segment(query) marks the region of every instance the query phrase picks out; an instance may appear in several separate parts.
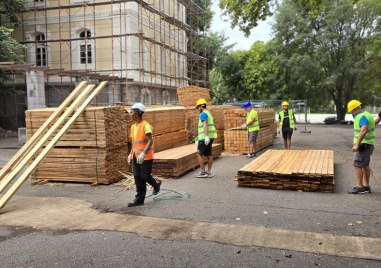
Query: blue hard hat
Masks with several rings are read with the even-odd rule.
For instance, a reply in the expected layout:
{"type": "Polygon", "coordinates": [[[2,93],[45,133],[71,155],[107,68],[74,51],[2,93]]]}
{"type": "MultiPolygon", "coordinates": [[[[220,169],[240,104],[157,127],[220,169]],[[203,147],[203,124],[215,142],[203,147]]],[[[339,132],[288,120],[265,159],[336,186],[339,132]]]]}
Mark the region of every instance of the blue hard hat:
{"type": "Polygon", "coordinates": [[[248,101],[249,102],[245,102],[243,105],[243,108],[247,108],[252,106],[252,104],[248,101]]]}

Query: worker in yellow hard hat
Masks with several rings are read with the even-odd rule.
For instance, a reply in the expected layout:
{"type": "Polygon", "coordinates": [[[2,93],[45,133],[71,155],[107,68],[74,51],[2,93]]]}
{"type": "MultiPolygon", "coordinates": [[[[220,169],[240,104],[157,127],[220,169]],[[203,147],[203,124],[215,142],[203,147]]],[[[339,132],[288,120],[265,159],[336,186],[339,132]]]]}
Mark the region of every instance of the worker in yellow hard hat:
{"type": "Polygon", "coordinates": [[[360,101],[355,99],[348,102],[347,108],[349,113],[352,113],[354,120],[354,134],[352,152],[354,152],[353,163],[357,180],[357,184],[351,191],[347,192],[351,194],[356,194],[371,193],[370,184],[369,185],[370,175],[370,169],[369,165],[374,148],[375,140],[375,122],[373,116],[368,112],[362,109],[360,101]]]}
{"type": "Polygon", "coordinates": [[[211,169],[212,169],[213,160],[212,151],[212,147],[213,141],[217,138],[217,134],[212,114],[207,109],[207,103],[205,99],[199,99],[196,104],[196,109],[198,109],[200,113],[198,125],[197,150],[197,156],[198,160],[201,170],[199,174],[195,177],[202,178],[212,177],[211,169]],[[208,157],[208,169],[206,172],[205,166],[205,162],[204,157],[208,157]]]}
{"type": "Polygon", "coordinates": [[[289,109],[289,104],[287,101],[283,101],[282,104],[282,110],[279,114],[278,119],[278,134],[280,134],[280,130],[282,130],[282,134],[284,141],[284,148],[286,149],[290,149],[291,145],[291,138],[293,133],[294,132],[292,131],[297,129],[296,124],[296,120],[295,115],[293,110],[289,109]]]}

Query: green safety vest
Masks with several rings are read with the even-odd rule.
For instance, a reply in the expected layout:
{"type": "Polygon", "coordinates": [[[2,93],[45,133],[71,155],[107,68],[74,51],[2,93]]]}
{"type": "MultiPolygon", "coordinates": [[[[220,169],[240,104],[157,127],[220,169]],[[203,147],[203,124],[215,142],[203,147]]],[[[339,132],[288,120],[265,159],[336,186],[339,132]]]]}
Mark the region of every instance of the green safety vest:
{"type": "Polygon", "coordinates": [[[367,119],[369,123],[368,124],[368,128],[367,132],[365,136],[361,142],[362,143],[374,145],[375,143],[375,124],[373,116],[369,113],[369,112],[365,111],[364,112],[357,114],[354,119],[354,135],[353,144],[356,144],[360,133],[361,127],[359,126],[360,120],[364,115],[367,119]]]}
{"type": "MultiPolygon", "coordinates": [[[[213,115],[212,117],[211,113],[207,110],[202,111],[205,112],[208,116],[207,122],[208,126],[208,137],[211,138],[217,138],[217,133],[214,124],[213,115]]],[[[198,140],[204,140],[205,138],[204,127],[203,123],[199,118],[198,131],[198,140]]]]}
{"type": "MultiPolygon", "coordinates": [[[[288,110],[289,119],[290,127],[290,128],[294,129],[295,127],[294,118],[294,114],[293,110],[288,110]]],[[[280,128],[282,128],[284,117],[284,111],[282,111],[278,114],[280,114],[280,120],[281,118],[280,124],[280,128]]]]}
{"type": "Polygon", "coordinates": [[[253,124],[247,126],[248,133],[249,132],[259,131],[260,127],[259,126],[258,116],[258,112],[254,110],[251,110],[247,115],[246,122],[247,124],[252,121],[253,118],[255,118],[255,120],[253,124]]]}

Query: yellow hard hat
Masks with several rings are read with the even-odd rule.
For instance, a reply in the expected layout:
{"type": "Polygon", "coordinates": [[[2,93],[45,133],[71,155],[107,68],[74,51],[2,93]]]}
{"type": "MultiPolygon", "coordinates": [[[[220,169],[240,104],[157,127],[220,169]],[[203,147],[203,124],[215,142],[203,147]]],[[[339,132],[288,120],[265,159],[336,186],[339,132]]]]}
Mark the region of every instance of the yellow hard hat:
{"type": "Polygon", "coordinates": [[[196,104],[196,108],[197,107],[201,105],[206,105],[207,103],[205,99],[199,99],[196,104]]]}
{"type": "Polygon", "coordinates": [[[353,110],[361,105],[361,102],[357,100],[350,100],[352,101],[348,102],[347,107],[349,113],[353,111],[353,110]]]}
{"type": "Polygon", "coordinates": [[[282,106],[289,106],[289,103],[287,101],[283,101],[285,102],[282,102],[282,106]]]}

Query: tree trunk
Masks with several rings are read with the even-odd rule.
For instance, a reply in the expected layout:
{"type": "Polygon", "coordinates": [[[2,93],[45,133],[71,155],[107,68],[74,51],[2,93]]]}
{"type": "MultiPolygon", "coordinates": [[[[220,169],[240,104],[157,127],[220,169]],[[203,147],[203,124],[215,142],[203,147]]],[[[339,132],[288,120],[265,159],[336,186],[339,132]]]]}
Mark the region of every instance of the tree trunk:
{"type": "Polygon", "coordinates": [[[336,106],[337,121],[340,122],[345,119],[345,116],[347,111],[344,105],[344,108],[343,105],[339,105],[341,106],[336,106]]]}

